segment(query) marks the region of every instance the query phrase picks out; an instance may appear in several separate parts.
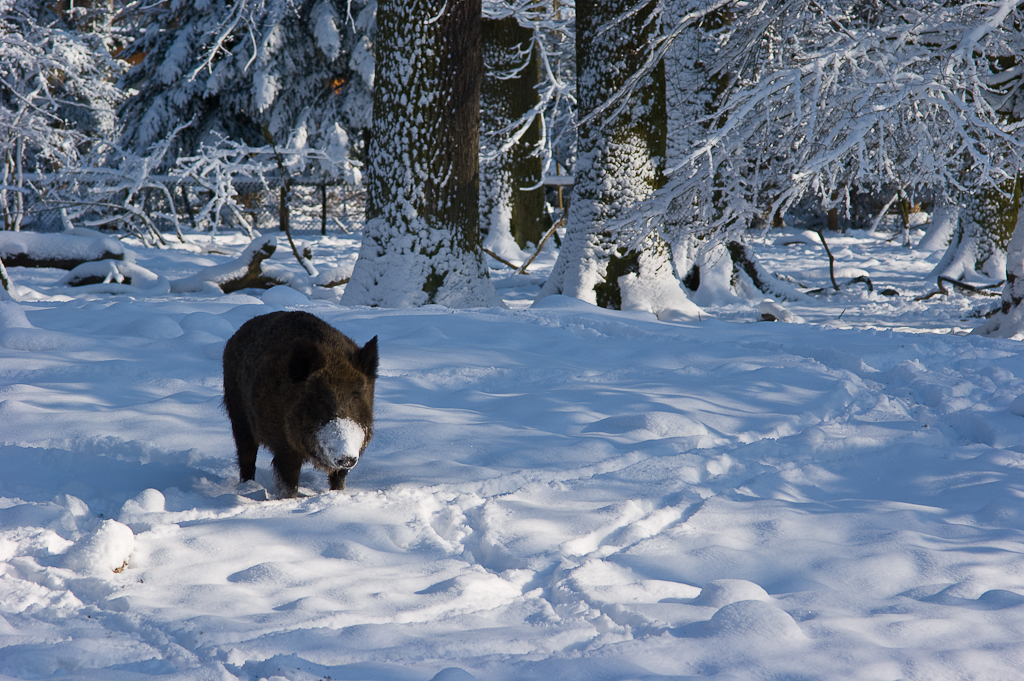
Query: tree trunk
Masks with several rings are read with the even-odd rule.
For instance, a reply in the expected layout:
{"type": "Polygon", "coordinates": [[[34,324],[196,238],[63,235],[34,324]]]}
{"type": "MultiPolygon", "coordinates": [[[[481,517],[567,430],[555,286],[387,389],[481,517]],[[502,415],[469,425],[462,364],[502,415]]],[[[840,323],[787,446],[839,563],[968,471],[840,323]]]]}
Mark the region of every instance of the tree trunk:
{"type": "MultiPolygon", "coordinates": [[[[983,325],[973,331],[974,334],[997,337],[1024,340],[1024,210],[1021,210],[1021,188],[1018,184],[1016,196],[1017,200],[1013,217],[1015,225],[1006,253],[1006,282],[1003,288],[1001,306],[983,325]]],[[[1004,216],[1009,222],[1010,216],[1004,216]]]]}
{"type": "Polygon", "coordinates": [[[0,259],[0,301],[13,301],[15,298],[15,294],[13,282],[10,279],[2,259],[0,259]]]}
{"type": "Polygon", "coordinates": [[[990,186],[979,188],[973,194],[966,196],[959,214],[959,222],[944,256],[933,271],[932,276],[944,276],[957,281],[980,283],[1003,280],[1006,270],[1006,251],[1016,223],[1017,215],[1015,200],[1019,193],[1019,187],[1011,180],[998,189],[990,186]]]}
{"type": "Polygon", "coordinates": [[[917,246],[917,250],[931,252],[948,248],[959,221],[959,206],[954,201],[944,196],[936,200],[931,213],[931,223],[925,235],[917,246]]]}
{"type": "Polygon", "coordinates": [[[562,251],[541,296],[562,293],[611,309],[649,310],[664,318],[696,315],[696,309],[685,296],[675,276],[668,246],[657,233],[635,245],[636,234],[618,227],[613,223],[663,184],[666,143],[665,71],[663,63],[640,83],[627,106],[617,115],[587,120],[588,116],[625,86],[628,78],[640,70],[655,30],[652,2],[614,26],[609,25],[636,4],[629,0],[580,0],[577,4],[577,94],[580,122],[574,190],[562,251]]]}
{"type": "Polygon", "coordinates": [[[500,254],[504,243],[512,238],[520,249],[531,243],[536,244],[550,226],[550,218],[545,211],[544,187],[539,186],[543,169],[541,156],[535,153],[541,137],[541,120],[537,115],[507,151],[499,151],[512,135],[520,134],[520,122],[541,100],[536,87],[540,78],[540,56],[532,44],[534,31],[520,25],[513,16],[501,20],[483,19],[483,60],[485,65],[481,96],[480,220],[487,247],[500,254]]]}
{"type": "Polygon", "coordinates": [[[458,308],[500,304],[482,259],[479,229],[479,104],[481,73],[481,0],[385,0],[378,7],[376,87],[374,93],[374,117],[367,182],[367,222],[359,257],[342,299],[343,304],[397,307],[409,307],[435,303],[458,308]]]}

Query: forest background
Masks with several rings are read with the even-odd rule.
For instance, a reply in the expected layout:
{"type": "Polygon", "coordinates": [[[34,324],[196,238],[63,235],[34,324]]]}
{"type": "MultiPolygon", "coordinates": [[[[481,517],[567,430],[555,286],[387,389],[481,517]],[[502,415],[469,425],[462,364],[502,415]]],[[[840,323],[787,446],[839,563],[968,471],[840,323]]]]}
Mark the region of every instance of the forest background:
{"type": "MultiPolygon", "coordinates": [[[[1014,338],[1024,331],[1024,227],[1020,227],[1022,17],[1017,2],[748,2],[733,0],[430,1],[290,0],[159,2],[4,0],[0,3],[0,198],[6,232],[55,228],[83,234],[82,228],[132,236],[155,248],[188,232],[283,230],[309,276],[320,275],[311,257],[294,247],[289,228],[294,195],[320,195],[324,230],[330,201],[365,208],[364,243],[341,302],[393,308],[436,303],[460,308],[498,303],[484,255],[517,265],[548,239],[559,240],[559,258],[540,295],[565,294],[606,308],[650,311],[668,321],[694,315],[701,288],[750,286],[784,301],[790,288],[757,262],[755,238],[788,221],[814,230],[827,250],[827,234],[851,228],[874,230],[889,215],[898,214],[905,244],[918,212],[930,214],[929,243],[947,247],[931,276],[962,291],[1002,290],[1002,298],[978,332],[1014,338]],[[276,198],[276,216],[262,226],[251,206],[276,198]]],[[[5,296],[11,296],[10,278],[0,264],[5,296]]],[[[831,276],[833,290],[851,285],[831,276]]]]}

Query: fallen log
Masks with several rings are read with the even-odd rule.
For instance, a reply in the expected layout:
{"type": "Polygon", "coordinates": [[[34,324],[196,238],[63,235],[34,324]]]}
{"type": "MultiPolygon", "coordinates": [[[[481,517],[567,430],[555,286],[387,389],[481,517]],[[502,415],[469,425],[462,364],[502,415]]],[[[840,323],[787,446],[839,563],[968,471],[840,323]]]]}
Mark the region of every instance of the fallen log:
{"type": "Polygon", "coordinates": [[[168,293],[170,289],[167,279],[131,262],[108,260],[86,262],[73,269],[57,283],[76,288],[84,292],[93,293],[139,295],[160,295],[168,293]]]}
{"type": "Polygon", "coordinates": [[[212,284],[225,293],[229,293],[248,288],[267,289],[274,286],[288,283],[278,278],[268,275],[262,271],[262,263],[273,255],[277,247],[276,238],[272,236],[265,236],[251,242],[237,259],[230,262],[205,268],[192,276],[170,282],[171,291],[178,293],[198,292],[209,289],[212,284]]]}
{"type": "Polygon", "coordinates": [[[45,233],[0,231],[0,257],[8,267],[22,267],[72,269],[86,262],[102,260],[124,260],[125,250],[121,242],[105,236],[64,233],[45,233]]]}

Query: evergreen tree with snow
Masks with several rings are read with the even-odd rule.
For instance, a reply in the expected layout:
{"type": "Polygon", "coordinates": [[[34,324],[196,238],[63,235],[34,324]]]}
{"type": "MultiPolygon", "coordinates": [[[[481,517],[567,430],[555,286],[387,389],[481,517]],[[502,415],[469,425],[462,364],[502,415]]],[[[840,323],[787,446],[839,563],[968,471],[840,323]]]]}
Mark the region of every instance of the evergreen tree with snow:
{"type": "Polygon", "coordinates": [[[383,0],[379,5],[377,17],[377,66],[373,108],[373,123],[367,172],[367,220],[359,256],[342,299],[343,304],[400,307],[440,304],[452,307],[490,306],[499,302],[482,258],[479,228],[479,102],[481,82],[481,0],[383,0]]]}
{"type": "Polygon", "coordinates": [[[3,229],[17,231],[25,220],[25,196],[27,192],[38,193],[53,182],[32,184],[25,176],[31,173],[52,173],[76,166],[84,155],[100,143],[112,139],[116,126],[115,109],[121,97],[110,81],[120,72],[120,64],[108,53],[114,44],[109,34],[110,12],[101,7],[87,13],[56,12],[57,7],[42,0],[0,0],[0,208],[3,212],[3,229]]]}
{"type": "Polygon", "coordinates": [[[179,132],[173,149],[163,157],[163,166],[172,166],[179,157],[192,155],[204,144],[215,146],[222,138],[257,147],[270,142],[280,148],[321,150],[338,165],[360,146],[364,129],[369,128],[374,66],[373,43],[375,2],[362,0],[259,0],[255,2],[172,0],[140,6],[134,18],[141,34],[128,55],[139,63],[125,75],[122,85],[132,93],[120,111],[124,126],[122,144],[129,150],[142,156],[185,123],[190,125],[179,132]]]}

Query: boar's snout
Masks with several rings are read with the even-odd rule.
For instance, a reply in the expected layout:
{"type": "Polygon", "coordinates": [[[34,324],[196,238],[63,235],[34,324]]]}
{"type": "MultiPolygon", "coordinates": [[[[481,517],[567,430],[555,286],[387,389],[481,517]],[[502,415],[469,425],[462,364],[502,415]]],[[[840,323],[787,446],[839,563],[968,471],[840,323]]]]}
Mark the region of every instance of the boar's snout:
{"type": "Polygon", "coordinates": [[[356,465],[366,443],[366,433],[360,425],[351,419],[347,418],[334,418],[321,427],[317,433],[317,459],[327,470],[350,469],[356,465]]]}

